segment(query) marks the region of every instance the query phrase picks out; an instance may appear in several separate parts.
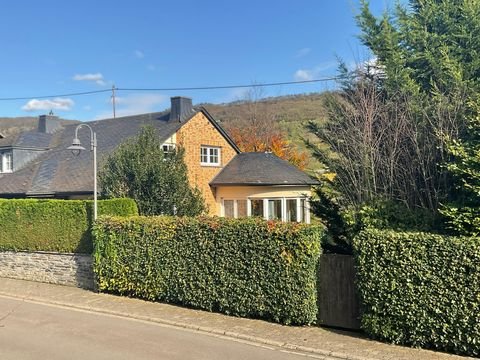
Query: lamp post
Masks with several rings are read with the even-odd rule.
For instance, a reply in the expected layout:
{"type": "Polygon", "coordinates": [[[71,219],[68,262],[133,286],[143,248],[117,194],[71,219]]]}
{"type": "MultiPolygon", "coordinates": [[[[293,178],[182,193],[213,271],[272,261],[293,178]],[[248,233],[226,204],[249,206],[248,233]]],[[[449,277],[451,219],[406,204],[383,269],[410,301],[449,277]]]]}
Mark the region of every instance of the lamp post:
{"type": "Polygon", "coordinates": [[[91,145],[90,149],[93,153],[93,160],[94,182],[94,220],[98,219],[97,218],[97,162],[96,155],[97,143],[96,134],[91,127],[87,124],[81,124],[76,127],[75,132],[75,136],[73,140],[72,144],[68,149],[72,151],[75,156],[79,155],[82,150],[87,150],[82,146],[78,136],[78,130],[83,127],[87,127],[90,131],[90,145],[91,145]]]}

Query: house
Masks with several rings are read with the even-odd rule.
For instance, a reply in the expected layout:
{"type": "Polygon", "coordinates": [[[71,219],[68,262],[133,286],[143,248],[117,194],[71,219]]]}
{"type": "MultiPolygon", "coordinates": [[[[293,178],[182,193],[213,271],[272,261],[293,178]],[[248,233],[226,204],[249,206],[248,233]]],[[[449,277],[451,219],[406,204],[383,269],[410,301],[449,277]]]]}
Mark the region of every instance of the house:
{"type": "MultiPolygon", "coordinates": [[[[137,134],[142,126],[151,125],[156,129],[163,143],[164,150],[168,151],[177,146],[182,146],[185,151],[185,160],[191,185],[201,190],[211,215],[230,217],[257,216],[286,221],[310,222],[308,200],[312,185],[319,183],[285,161],[269,153],[242,153],[224,130],[203,107],[193,108],[191,98],[181,97],[172,97],[170,111],[131,116],[88,122],[97,135],[97,148],[99,163],[121,143],[137,134]]],[[[43,115],[39,117],[38,129],[13,136],[0,137],[0,198],[46,198],[79,199],[93,196],[93,182],[92,159],[89,151],[83,151],[77,157],[66,149],[71,145],[78,122],[66,122],[53,115],[43,115]]],[[[86,129],[81,129],[78,134],[82,144],[90,143],[90,132],[86,129]]]]}

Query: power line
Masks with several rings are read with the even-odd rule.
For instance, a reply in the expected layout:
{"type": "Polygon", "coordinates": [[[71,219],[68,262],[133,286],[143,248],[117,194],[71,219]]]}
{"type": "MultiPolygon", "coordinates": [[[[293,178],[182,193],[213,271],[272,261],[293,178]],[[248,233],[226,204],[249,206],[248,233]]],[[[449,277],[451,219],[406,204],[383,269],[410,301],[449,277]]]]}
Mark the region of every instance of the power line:
{"type": "Polygon", "coordinates": [[[111,89],[106,89],[102,90],[90,91],[83,92],[69,93],[65,94],[45,95],[38,96],[22,97],[18,97],[0,98],[0,101],[10,101],[21,100],[42,99],[48,98],[63,97],[69,97],[87,95],[94,94],[98,93],[111,92],[111,89]]]}
{"type": "Polygon", "coordinates": [[[179,91],[202,90],[229,89],[236,88],[266,87],[273,86],[290,85],[321,82],[338,80],[345,78],[342,76],[335,76],[337,77],[332,77],[317,79],[297,81],[282,82],[250,84],[246,85],[245,84],[237,85],[210,86],[192,87],[165,88],[117,88],[117,90],[126,91],[179,91]]]}
{"type": "MultiPolygon", "coordinates": [[[[262,83],[230,85],[210,86],[189,87],[155,88],[120,88],[114,87],[115,91],[182,91],[205,90],[226,89],[243,88],[266,87],[288,85],[292,85],[323,82],[339,80],[345,78],[342,76],[335,76],[329,77],[309,80],[293,81],[282,82],[262,83]]],[[[13,97],[0,98],[0,101],[12,101],[21,100],[42,99],[60,97],[71,97],[88,95],[108,92],[112,92],[112,89],[105,89],[101,90],[70,93],[49,95],[13,97]]]]}

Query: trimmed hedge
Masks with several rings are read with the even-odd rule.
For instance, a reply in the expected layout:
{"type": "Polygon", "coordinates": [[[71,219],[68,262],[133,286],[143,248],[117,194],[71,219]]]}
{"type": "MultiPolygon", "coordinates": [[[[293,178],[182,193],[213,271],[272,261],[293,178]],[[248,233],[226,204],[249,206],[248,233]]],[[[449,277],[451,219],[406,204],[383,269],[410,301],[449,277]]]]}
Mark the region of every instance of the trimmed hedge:
{"type": "Polygon", "coordinates": [[[399,233],[391,231],[365,230],[354,239],[354,246],[357,268],[357,282],[363,306],[362,327],[370,336],[398,344],[404,344],[476,356],[480,355],[480,240],[473,238],[456,238],[424,233],[399,233]]]}
{"type": "Polygon", "coordinates": [[[316,267],[320,253],[320,228],[298,224],[289,224],[251,219],[145,217],[119,218],[103,217],[94,226],[95,245],[94,256],[94,268],[100,290],[147,299],[176,303],[212,311],[217,311],[237,316],[263,318],[286,324],[310,324],[316,320],[316,267]]]}
{"type": "MultiPolygon", "coordinates": [[[[20,199],[0,199],[0,251],[51,251],[62,252],[91,253],[93,249],[91,233],[91,227],[93,215],[93,201],[87,200],[60,200],[20,199]]],[[[116,215],[120,216],[137,215],[138,211],[135,202],[130,199],[113,199],[109,200],[99,200],[98,205],[98,214],[116,215]]]]}

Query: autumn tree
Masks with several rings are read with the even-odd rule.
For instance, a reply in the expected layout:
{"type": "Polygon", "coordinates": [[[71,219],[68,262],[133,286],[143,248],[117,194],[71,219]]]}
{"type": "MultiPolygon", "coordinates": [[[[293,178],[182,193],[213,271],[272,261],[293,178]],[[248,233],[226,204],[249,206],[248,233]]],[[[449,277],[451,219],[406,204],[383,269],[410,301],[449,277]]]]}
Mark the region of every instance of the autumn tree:
{"type": "Polygon", "coordinates": [[[268,105],[268,104],[261,100],[264,94],[262,87],[254,86],[247,93],[243,101],[247,109],[244,116],[226,125],[229,134],[241,150],[245,152],[261,152],[270,151],[279,157],[288,161],[303,170],[307,163],[308,157],[306,152],[299,151],[280,128],[276,116],[268,105]]]}
{"type": "Polygon", "coordinates": [[[162,144],[156,131],[153,127],[144,127],[138,136],[120,146],[113,154],[108,157],[99,175],[102,192],[102,196],[107,198],[118,197],[126,197],[133,198],[137,203],[141,215],[168,215],[191,216],[197,215],[205,211],[205,207],[203,197],[198,189],[194,189],[189,185],[186,166],[183,159],[184,153],[182,149],[178,148],[170,153],[165,153],[162,148],[162,144]]]}

